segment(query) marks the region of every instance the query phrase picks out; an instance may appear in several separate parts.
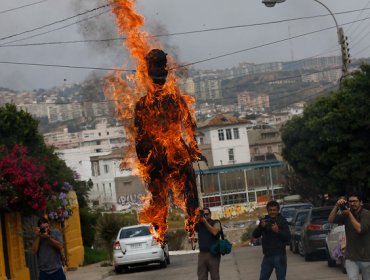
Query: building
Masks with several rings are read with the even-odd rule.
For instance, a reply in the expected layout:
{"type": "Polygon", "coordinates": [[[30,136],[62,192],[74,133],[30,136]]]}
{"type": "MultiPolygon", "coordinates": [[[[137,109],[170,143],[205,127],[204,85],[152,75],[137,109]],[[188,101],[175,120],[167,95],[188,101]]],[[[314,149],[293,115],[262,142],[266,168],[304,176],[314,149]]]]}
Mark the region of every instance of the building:
{"type": "Polygon", "coordinates": [[[197,133],[197,141],[202,152],[207,157],[209,167],[216,166],[245,163],[250,162],[250,155],[247,132],[246,125],[249,122],[246,120],[242,120],[232,116],[224,114],[219,114],[204,121],[198,124],[197,133]]]}
{"type": "Polygon", "coordinates": [[[268,160],[281,159],[282,149],[282,142],[280,133],[278,129],[276,128],[265,125],[266,126],[260,126],[255,128],[248,131],[248,135],[251,157],[252,161],[261,161],[268,160]]]}
{"type": "Polygon", "coordinates": [[[47,133],[43,136],[47,145],[54,146],[60,158],[64,160],[68,166],[78,174],[80,180],[88,181],[92,176],[91,169],[90,156],[105,155],[110,153],[114,150],[124,146],[126,141],[126,138],[124,128],[120,126],[114,127],[108,127],[107,123],[104,121],[96,125],[95,129],[87,130],[75,133],[70,133],[66,130],[62,132],[47,133]]]}
{"type": "Polygon", "coordinates": [[[238,105],[241,111],[251,110],[252,111],[256,111],[260,112],[270,108],[270,102],[269,95],[260,93],[252,92],[244,92],[239,94],[238,93],[237,99],[238,97],[238,105]]]}
{"type": "Polygon", "coordinates": [[[133,175],[131,168],[124,169],[120,168],[120,163],[128,149],[124,148],[120,148],[106,155],[90,156],[93,187],[89,194],[89,198],[94,207],[102,207],[108,210],[115,210],[135,208],[142,204],[141,198],[145,193],[144,188],[144,184],[140,177],[133,175]]]}

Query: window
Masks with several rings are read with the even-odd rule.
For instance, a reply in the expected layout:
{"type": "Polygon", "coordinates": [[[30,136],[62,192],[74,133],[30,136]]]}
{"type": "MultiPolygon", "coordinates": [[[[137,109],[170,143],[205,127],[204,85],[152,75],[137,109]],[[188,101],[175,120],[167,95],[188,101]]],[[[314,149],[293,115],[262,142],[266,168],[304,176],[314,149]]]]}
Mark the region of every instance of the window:
{"type": "Polygon", "coordinates": [[[95,176],[100,176],[100,173],[99,162],[93,162],[92,165],[92,175],[95,176]]]}
{"type": "Polygon", "coordinates": [[[226,129],[226,139],[228,140],[232,140],[232,136],[231,129],[226,129]]]}
{"type": "Polygon", "coordinates": [[[106,174],[109,173],[109,165],[108,164],[104,164],[104,171],[106,174]]]}
{"type": "Polygon", "coordinates": [[[101,132],[99,132],[98,135],[101,136],[101,132]]]}
{"type": "Polygon", "coordinates": [[[204,144],[204,140],[203,137],[201,137],[199,138],[200,144],[204,144]]]}
{"type": "Polygon", "coordinates": [[[267,149],[268,153],[272,153],[272,147],[271,146],[267,146],[267,149]]]}
{"type": "Polygon", "coordinates": [[[234,149],[228,149],[228,153],[229,161],[234,161],[234,149]]]}
{"type": "Polygon", "coordinates": [[[224,141],[225,140],[224,135],[224,131],[221,129],[219,129],[218,132],[219,141],[224,141]]]}
{"type": "Polygon", "coordinates": [[[235,139],[240,139],[239,133],[239,129],[237,128],[233,128],[234,138],[235,139]]]}

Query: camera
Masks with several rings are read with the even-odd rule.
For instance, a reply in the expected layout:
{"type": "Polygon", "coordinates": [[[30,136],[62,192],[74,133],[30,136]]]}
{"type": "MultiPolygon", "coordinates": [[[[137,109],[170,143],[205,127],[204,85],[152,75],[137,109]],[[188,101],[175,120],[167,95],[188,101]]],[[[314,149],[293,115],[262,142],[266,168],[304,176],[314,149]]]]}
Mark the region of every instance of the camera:
{"type": "Polygon", "coordinates": [[[47,231],[45,227],[40,227],[40,233],[43,234],[47,233],[47,231]]]}
{"type": "Polygon", "coordinates": [[[267,216],[262,219],[261,220],[262,222],[263,220],[265,224],[265,228],[269,230],[271,230],[272,226],[272,225],[276,223],[275,220],[274,220],[268,216],[267,216]]]}
{"type": "Polygon", "coordinates": [[[346,203],[339,204],[338,208],[342,211],[349,209],[349,205],[348,202],[344,202],[346,203]]]}
{"type": "Polygon", "coordinates": [[[204,211],[203,210],[199,210],[199,217],[204,217],[204,211]]]}

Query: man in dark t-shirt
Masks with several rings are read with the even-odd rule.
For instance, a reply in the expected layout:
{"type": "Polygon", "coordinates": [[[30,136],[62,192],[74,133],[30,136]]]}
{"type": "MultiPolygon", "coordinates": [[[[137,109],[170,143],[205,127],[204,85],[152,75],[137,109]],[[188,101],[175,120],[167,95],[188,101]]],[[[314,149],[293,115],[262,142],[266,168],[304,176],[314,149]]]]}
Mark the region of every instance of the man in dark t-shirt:
{"type": "Polygon", "coordinates": [[[216,256],[210,253],[211,246],[215,244],[220,239],[221,226],[220,222],[211,219],[211,212],[209,208],[204,208],[202,215],[200,215],[199,221],[196,225],[195,229],[198,233],[198,242],[200,251],[198,257],[198,266],[197,270],[198,280],[208,280],[208,274],[209,272],[212,280],[220,280],[219,272],[220,260],[221,256],[219,255],[216,256]]]}
{"type": "Polygon", "coordinates": [[[66,279],[63,268],[61,255],[61,251],[64,245],[62,235],[58,230],[54,229],[50,229],[49,222],[46,218],[39,218],[38,225],[35,231],[36,237],[32,245],[32,252],[37,255],[39,267],[39,280],[64,280],[66,279]]]}
{"type": "Polygon", "coordinates": [[[361,271],[363,280],[370,280],[370,211],[364,209],[361,197],[359,194],[355,193],[348,195],[348,200],[341,198],[337,201],[330,214],[328,220],[331,223],[335,222],[336,223],[345,225],[346,241],[345,266],[349,280],[358,279],[361,271]]]}

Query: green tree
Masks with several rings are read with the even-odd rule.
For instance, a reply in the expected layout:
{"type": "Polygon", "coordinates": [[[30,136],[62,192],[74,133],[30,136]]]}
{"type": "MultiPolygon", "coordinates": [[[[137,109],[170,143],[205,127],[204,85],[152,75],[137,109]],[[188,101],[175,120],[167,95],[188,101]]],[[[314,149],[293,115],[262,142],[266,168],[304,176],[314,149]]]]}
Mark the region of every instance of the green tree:
{"type": "Polygon", "coordinates": [[[355,190],[361,192],[367,198],[370,190],[370,96],[369,92],[370,84],[370,65],[362,65],[360,70],[353,72],[350,78],[346,79],[339,90],[332,92],[330,96],[322,97],[306,107],[303,116],[294,118],[285,125],[282,130],[282,138],[284,145],[283,156],[298,174],[316,184],[322,192],[341,194],[355,190]]]}
{"type": "Polygon", "coordinates": [[[46,168],[46,181],[52,183],[59,182],[60,187],[65,181],[71,184],[76,192],[80,206],[82,207],[86,207],[88,202],[87,199],[88,193],[91,188],[91,184],[79,181],[74,171],[68,167],[63,160],[59,158],[52,147],[47,147],[44,142],[42,135],[38,132],[38,121],[33,118],[30,114],[22,110],[18,110],[15,104],[6,104],[5,106],[0,108],[0,146],[4,146],[10,150],[17,144],[27,147],[29,155],[41,160],[46,168]]]}

